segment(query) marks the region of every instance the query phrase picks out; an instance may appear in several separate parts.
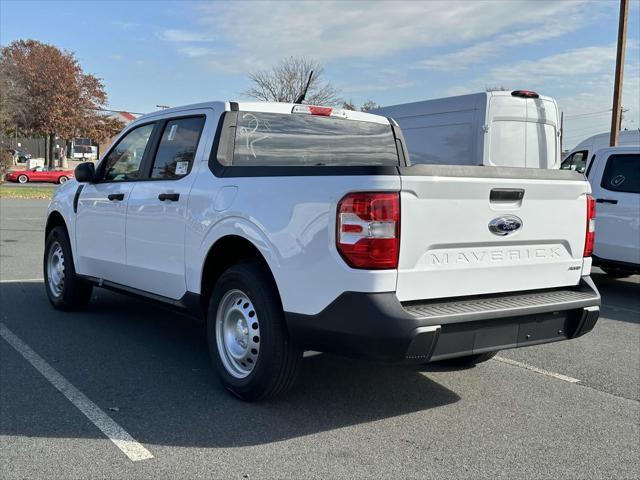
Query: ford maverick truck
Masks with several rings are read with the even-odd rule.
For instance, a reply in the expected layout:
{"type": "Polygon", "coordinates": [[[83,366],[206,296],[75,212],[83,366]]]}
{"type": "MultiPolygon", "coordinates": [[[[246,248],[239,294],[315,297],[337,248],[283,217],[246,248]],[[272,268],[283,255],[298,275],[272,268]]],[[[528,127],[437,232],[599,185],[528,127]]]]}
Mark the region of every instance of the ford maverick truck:
{"type": "Polygon", "coordinates": [[[595,204],[584,176],[574,171],[483,166],[411,165],[399,126],[391,119],[371,114],[303,104],[212,102],[158,111],[134,120],[118,137],[99,162],[78,165],[75,176],[57,190],[48,209],[43,266],[47,296],[55,308],[66,310],[88,307],[93,287],[102,287],[145,298],[204,317],[213,366],[226,388],[244,400],[259,400],[284,392],[293,384],[306,349],[394,363],[426,363],[440,360],[472,365],[489,359],[499,350],[576,338],[590,331],[598,320],[600,296],[589,276],[594,239],[595,204]]]}

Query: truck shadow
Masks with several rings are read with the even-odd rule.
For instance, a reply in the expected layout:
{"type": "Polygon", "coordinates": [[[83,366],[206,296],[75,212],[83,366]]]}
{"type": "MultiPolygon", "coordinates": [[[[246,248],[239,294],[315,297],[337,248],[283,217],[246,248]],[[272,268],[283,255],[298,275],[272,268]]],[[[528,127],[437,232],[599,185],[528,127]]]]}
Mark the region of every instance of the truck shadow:
{"type": "Polygon", "coordinates": [[[636,275],[620,279],[613,278],[602,273],[600,269],[595,268],[591,275],[602,297],[602,316],[607,318],[607,319],[632,323],[640,323],[640,276],[636,275]]]}
{"type": "MultiPolygon", "coordinates": [[[[191,447],[233,447],[265,444],[428,410],[457,402],[461,397],[412,368],[385,366],[324,355],[305,359],[298,383],[288,395],[268,402],[249,404],[237,400],[222,388],[210,367],[203,323],[155,307],[143,302],[97,289],[90,307],[86,312],[64,313],[53,310],[49,305],[41,283],[0,283],[0,302],[4,324],[139,441],[147,445],[169,445],[191,447]]],[[[13,387],[2,394],[4,420],[0,424],[0,435],[80,438],[90,436],[84,417],[76,424],[51,418],[49,407],[75,409],[25,361],[14,352],[0,365],[2,381],[13,387]],[[46,392],[35,401],[31,398],[37,389],[46,392]]],[[[0,339],[4,353],[13,350],[0,339]]],[[[92,437],[103,438],[96,428],[92,437]]]]}

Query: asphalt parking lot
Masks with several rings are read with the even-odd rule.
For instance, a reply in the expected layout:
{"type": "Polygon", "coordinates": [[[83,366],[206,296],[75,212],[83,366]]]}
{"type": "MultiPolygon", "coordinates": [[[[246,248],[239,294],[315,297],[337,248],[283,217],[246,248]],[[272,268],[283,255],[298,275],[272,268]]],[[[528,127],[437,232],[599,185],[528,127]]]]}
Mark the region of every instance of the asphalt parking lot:
{"type": "Polygon", "coordinates": [[[324,355],[306,358],[301,378],[290,396],[266,403],[247,404],[234,399],[222,389],[209,367],[202,323],[108,291],[96,290],[90,309],[81,313],[60,313],[49,307],[42,282],[41,261],[46,200],[1,200],[0,210],[0,388],[0,477],[7,478],[436,478],[640,478],[640,276],[614,281],[595,271],[593,275],[603,296],[602,316],[593,332],[580,339],[501,353],[499,358],[463,371],[428,365],[420,369],[381,366],[324,355]],[[89,402],[151,455],[132,461],[70,399],[89,402]],[[34,367],[34,357],[46,362],[49,377],[34,367]],[[52,371],[73,387],[51,383],[52,371]],[[16,348],[15,338],[28,350],[16,348]]]}

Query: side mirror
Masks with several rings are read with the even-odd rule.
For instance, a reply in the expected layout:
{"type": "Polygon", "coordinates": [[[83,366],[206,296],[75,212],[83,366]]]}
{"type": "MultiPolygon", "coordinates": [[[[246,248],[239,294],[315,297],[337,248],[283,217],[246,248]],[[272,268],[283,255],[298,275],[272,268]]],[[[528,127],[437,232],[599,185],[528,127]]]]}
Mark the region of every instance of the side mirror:
{"type": "Polygon", "coordinates": [[[78,165],[77,165],[75,169],[74,174],[75,179],[79,182],[88,182],[90,183],[94,181],[95,175],[95,167],[94,163],[90,162],[84,162],[78,165]]]}

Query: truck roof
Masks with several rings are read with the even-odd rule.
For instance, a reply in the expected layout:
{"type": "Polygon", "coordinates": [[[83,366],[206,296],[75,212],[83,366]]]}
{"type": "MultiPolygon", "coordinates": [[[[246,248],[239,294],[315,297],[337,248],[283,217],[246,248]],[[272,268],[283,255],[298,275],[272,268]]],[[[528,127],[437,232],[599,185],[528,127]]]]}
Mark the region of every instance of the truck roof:
{"type": "MultiPolygon", "coordinates": [[[[144,115],[138,118],[135,123],[139,123],[159,116],[208,108],[216,110],[232,111],[231,104],[235,103],[240,111],[248,111],[270,113],[292,114],[293,108],[298,105],[307,106],[311,105],[279,102],[257,102],[209,101],[207,102],[197,103],[160,110],[144,115]]],[[[340,111],[340,117],[351,120],[362,121],[384,124],[389,124],[389,120],[386,117],[370,113],[343,109],[335,107],[330,107],[336,112],[340,111]]]]}

